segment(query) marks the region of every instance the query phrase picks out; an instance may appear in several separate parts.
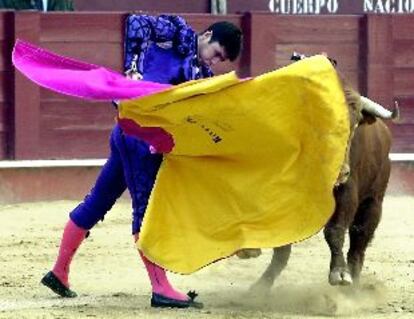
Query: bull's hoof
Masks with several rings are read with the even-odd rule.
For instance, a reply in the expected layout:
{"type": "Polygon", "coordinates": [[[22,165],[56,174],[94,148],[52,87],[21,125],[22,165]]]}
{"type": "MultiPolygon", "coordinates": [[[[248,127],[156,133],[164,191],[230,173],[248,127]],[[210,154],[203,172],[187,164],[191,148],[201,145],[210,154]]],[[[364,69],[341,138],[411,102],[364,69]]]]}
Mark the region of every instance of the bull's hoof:
{"type": "Polygon", "coordinates": [[[236,255],[241,259],[257,258],[257,257],[261,255],[261,249],[253,249],[247,248],[249,249],[242,249],[236,252],[236,255]]]}
{"type": "Polygon", "coordinates": [[[344,285],[342,286],[352,285],[353,282],[352,277],[348,270],[341,268],[343,269],[335,269],[330,272],[329,277],[329,283],[332,285],[344,285]]]}

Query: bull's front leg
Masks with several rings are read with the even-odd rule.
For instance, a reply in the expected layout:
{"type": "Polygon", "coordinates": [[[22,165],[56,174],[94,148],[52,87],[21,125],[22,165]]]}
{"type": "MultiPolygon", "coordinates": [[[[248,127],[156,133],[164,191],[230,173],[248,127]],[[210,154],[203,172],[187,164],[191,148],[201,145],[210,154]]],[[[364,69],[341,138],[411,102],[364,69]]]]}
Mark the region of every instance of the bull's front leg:
{"type": "Polygon", "coordinates": [[[348,285],[352,284],[352,278],[343,254],[343,247],[345,232],[346,228],[342,226],[328,224],[325,228],[324,231],[325,238],[327,242],[331,252],[331,257],[329,277],[329,283],[332,285],[348,285]]]}
{"type": "Polygon", "coordinates": [[[348,264],[354,283],[358,282],[360,273],[364,262],[365,251],[369,243],[372,239],[375,231],[381,219],[383,195],[376,198],[369,198],[360,204],[354,220],[349,230],[350,244],[350,248],[348,254],[348,264]]]}
{"type": "Polygon", "coordinates": [[[352,284],[352,277],[344,257],[343,249],[345,237],[345,233],[354,218],[357,207],[358,197],[351,179],[347,183],[342,185],[335,189],[335,194],[336,206],[335,211],[324,230],[325,238],[331,252],[331,262],[329,272],[329,283],[332,285],[348,285],[352,284]]]}
{"type": "Polygon", "coordinates": [[[324,235],[331,252],[331,257],[329,277],[329,283],[332,285],[348,285],[352,284],[352,277],[346,261],[344,257],[343,248],[346,230],[348,229],[349,225],[353,219],[357,206],[357,200],[356,195],[350,185],[341,185],[336,191],[336,208],[332,217],[324,229],[324,235]]]}
{"type": "Polygon", "coordinates": [[[291,245],[287,245],[273,249],[273,254],[271,262],[259,280],[251,286],[250,291],[254,293],[267,293],[273,285],[274,281],[280,274],[286,266],[290,256],[291,250],[291,245]]]}

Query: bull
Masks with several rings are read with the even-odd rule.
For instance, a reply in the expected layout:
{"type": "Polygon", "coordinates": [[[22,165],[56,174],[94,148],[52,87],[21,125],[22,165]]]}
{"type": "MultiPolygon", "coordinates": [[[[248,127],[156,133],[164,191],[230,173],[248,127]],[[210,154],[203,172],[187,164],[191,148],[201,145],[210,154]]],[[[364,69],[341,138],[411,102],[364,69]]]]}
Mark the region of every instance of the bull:
{"type": "MultiPolygon", "coordinates": [[[[399,115],[399,110],[397,102],[392,112],[378,104],[360,95],[340,76],[349,110],[350,128],[350,136],[344,162],[333,191],[336,204],[334,212],[323,231],[325,239],[329,247],[331,255],[329,275],[329,284],[334,285],[348,285],[358,282],[362,268],[367,247],[372,238],[381,218],[382,205],[390,174],[390,165],[389,155],[391,144],[391,134],[383,119],[396,119],[399,115]],[[345,259],[343,249],[345,236],[347,229],[349,233],[349,250],[345,259]]],[[[271,262],[260,278],[251,288],[255,291],[270,289],[276,279],[287,265],[291,252],[291,244],[280,247],[274,248],[271,262]]],[[[241,258],[247,258],[256,257],[261,254],[259,249],[245,249],[236,253],[241,258]]],[[[336,61],[331,59],[332,65],[336,66],[336,61]]],[[[300,55],[300,59],[306,56],[300,55]]]]}

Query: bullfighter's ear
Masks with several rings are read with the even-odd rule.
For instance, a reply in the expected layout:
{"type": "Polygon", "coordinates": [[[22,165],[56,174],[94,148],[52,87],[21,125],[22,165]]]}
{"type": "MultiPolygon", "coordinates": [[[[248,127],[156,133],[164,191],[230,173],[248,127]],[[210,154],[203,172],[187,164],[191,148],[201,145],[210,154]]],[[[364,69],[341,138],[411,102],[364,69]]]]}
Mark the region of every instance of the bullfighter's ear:
{"type": "Polygon", "coordinates": [[[360,124],[364,124],[365,123],[369,125],[375,123],[376,121],[376,117],[373,115],[369,113],[364,110],[362,112],[362,118],[360,122],[360,124]]]}

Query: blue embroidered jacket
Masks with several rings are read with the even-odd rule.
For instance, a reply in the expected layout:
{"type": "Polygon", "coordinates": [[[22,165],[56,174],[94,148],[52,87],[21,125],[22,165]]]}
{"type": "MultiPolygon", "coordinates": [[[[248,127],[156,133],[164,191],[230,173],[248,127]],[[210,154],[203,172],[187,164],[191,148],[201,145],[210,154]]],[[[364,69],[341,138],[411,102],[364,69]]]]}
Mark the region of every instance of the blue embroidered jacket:
{"type": "Polygon", "coordinates": [[[211,70],[208,66],[200,64],[197,57],[197,35],[182,17],[162,15],[157,17],[145,15],[133,15],[128,16],[126,22],[124,55],[124,70],[130,69],[134,60],[136,60],[137,71],[142,75],[144,80],[152,81],[160,83],[178,84],[190,80],[212,76],[213,74],[211,70]]]}

